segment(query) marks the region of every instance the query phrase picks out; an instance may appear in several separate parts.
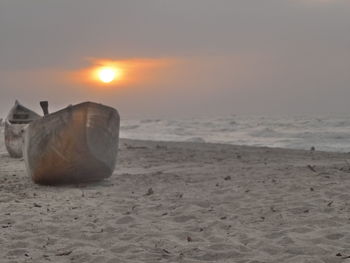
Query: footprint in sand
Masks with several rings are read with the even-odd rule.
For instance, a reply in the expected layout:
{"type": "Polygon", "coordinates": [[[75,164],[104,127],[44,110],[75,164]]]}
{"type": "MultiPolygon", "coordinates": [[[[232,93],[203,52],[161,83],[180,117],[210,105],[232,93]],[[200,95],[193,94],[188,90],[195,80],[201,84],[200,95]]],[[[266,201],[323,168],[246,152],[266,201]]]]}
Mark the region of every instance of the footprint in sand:
{"type": "Polygon", "coordinates": [[[132,245],[130,244],[131,245],[127,245],[117,246],[113,247],[110,251],[117,254],[120,254],[129,252],[129,250],[133,249],[137,249],[137,246],[132,245]]]}
{"type": "Polygon", "coordinates": [[[243,256],[243,254],[233,250],[229,251],[221,252],[208,252],[201,255],[191,257],[194,259],[204,261],[215,262],[227,260],[227,262],[234,262],[233,258],[242,258],[243,256]]]}
{"type": "Polygon", "coordinates": [[[210,250],[219,251],[223,251],[234,250],[235,248],[235,246],[226,244],[224,243],[219,243],[212,245],[208,246],[209,251],[210,250]]]}
{"type": "Polygon", "coordinates": [[[119,218],[116,223],[119,224],[128,224],[134,222],[135,220],[133,217],[129,216],[124,216],[126,217],[119,218]]]}
{"type": "Polygon", "coordinates": [[[26,248],[30,245],[29,242],[17,241],[18,242],[14,242],[9,245],[8,248],[15,249],[22,249],[26,248]]]}
{"type": "Polygon", "coordinates": [[[182,223],[192,220],[194,220],[198,219],[194,216],[188,216],[184,215],[182,216],[178,216],[173,218],[173,222],[174,221],[178,223],[182,223]]]}
{"type": "Polygon", "coordinates": [[[25,249],[12,249],[14,250],[10,250],[7,254],[7,256],[11,257],[14,256],[24,256],[29,252],[25,249]]]}
{"type": "Polygon", "coordinates": [[[335,234],[330,234],[326,236],[327,239],[334,240],[338,240],[343,238],[344,236],[344,234],[338,233],[333,233],[335,234]]]}

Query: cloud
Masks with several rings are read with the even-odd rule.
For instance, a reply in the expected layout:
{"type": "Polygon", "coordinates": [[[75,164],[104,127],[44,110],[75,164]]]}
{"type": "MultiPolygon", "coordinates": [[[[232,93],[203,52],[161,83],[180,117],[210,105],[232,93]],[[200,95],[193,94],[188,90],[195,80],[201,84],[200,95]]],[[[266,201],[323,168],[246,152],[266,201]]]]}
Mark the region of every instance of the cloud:
{"type": "Polygon", "coordinates": [[[297,0],[300,2],[308,4],[332,4],[344,2],[343,0],[297,0]]]}

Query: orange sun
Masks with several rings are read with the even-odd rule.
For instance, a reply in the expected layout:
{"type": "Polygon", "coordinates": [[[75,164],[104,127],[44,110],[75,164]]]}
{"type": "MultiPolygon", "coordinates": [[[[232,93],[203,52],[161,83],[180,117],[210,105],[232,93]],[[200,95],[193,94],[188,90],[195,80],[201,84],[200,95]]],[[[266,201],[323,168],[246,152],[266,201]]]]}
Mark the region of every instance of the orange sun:
{"type": "Polygon", "coordinates": [[[120,79],[122,74],[121,69],[114,67],[102,67],[98,69],[97,74],[99,80],[104,83],[110,83],[113,81],[120,79]]]}

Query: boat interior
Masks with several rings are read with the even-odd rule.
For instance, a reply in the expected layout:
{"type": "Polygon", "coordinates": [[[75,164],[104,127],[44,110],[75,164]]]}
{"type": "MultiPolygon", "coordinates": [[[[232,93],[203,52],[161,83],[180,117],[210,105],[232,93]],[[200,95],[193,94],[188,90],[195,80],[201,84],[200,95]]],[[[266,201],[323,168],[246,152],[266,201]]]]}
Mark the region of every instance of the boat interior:
{"type": "Polygon", "coordinates": [[[38,119],[38,115],[35,113],[20,105],[17,105],[16,109],[15,109],[11,115],[10,117],[9,115],[8,121],[13,124],[27,124],[37,119],[38,119]]]}

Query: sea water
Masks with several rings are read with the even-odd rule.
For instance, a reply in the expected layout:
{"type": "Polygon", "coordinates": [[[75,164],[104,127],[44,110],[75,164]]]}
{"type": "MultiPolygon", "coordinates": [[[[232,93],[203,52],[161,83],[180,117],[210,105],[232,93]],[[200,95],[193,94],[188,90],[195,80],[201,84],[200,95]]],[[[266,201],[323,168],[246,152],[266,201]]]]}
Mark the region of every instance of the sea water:
{"type": "Polygon", "coordinates": [[[170,119],[122,119],[121,124],[121,138],[164,141],[186,141],[197,142],[220,143],[239,145],[278,147],[294,149],[303,149],[308,150],[313,147],[317,150],[326,151],[350,152],[350,116],[326,117],[275,117],[253,116],[244,116],[232,115],[232,116],[212,118],[170,119]]]}

